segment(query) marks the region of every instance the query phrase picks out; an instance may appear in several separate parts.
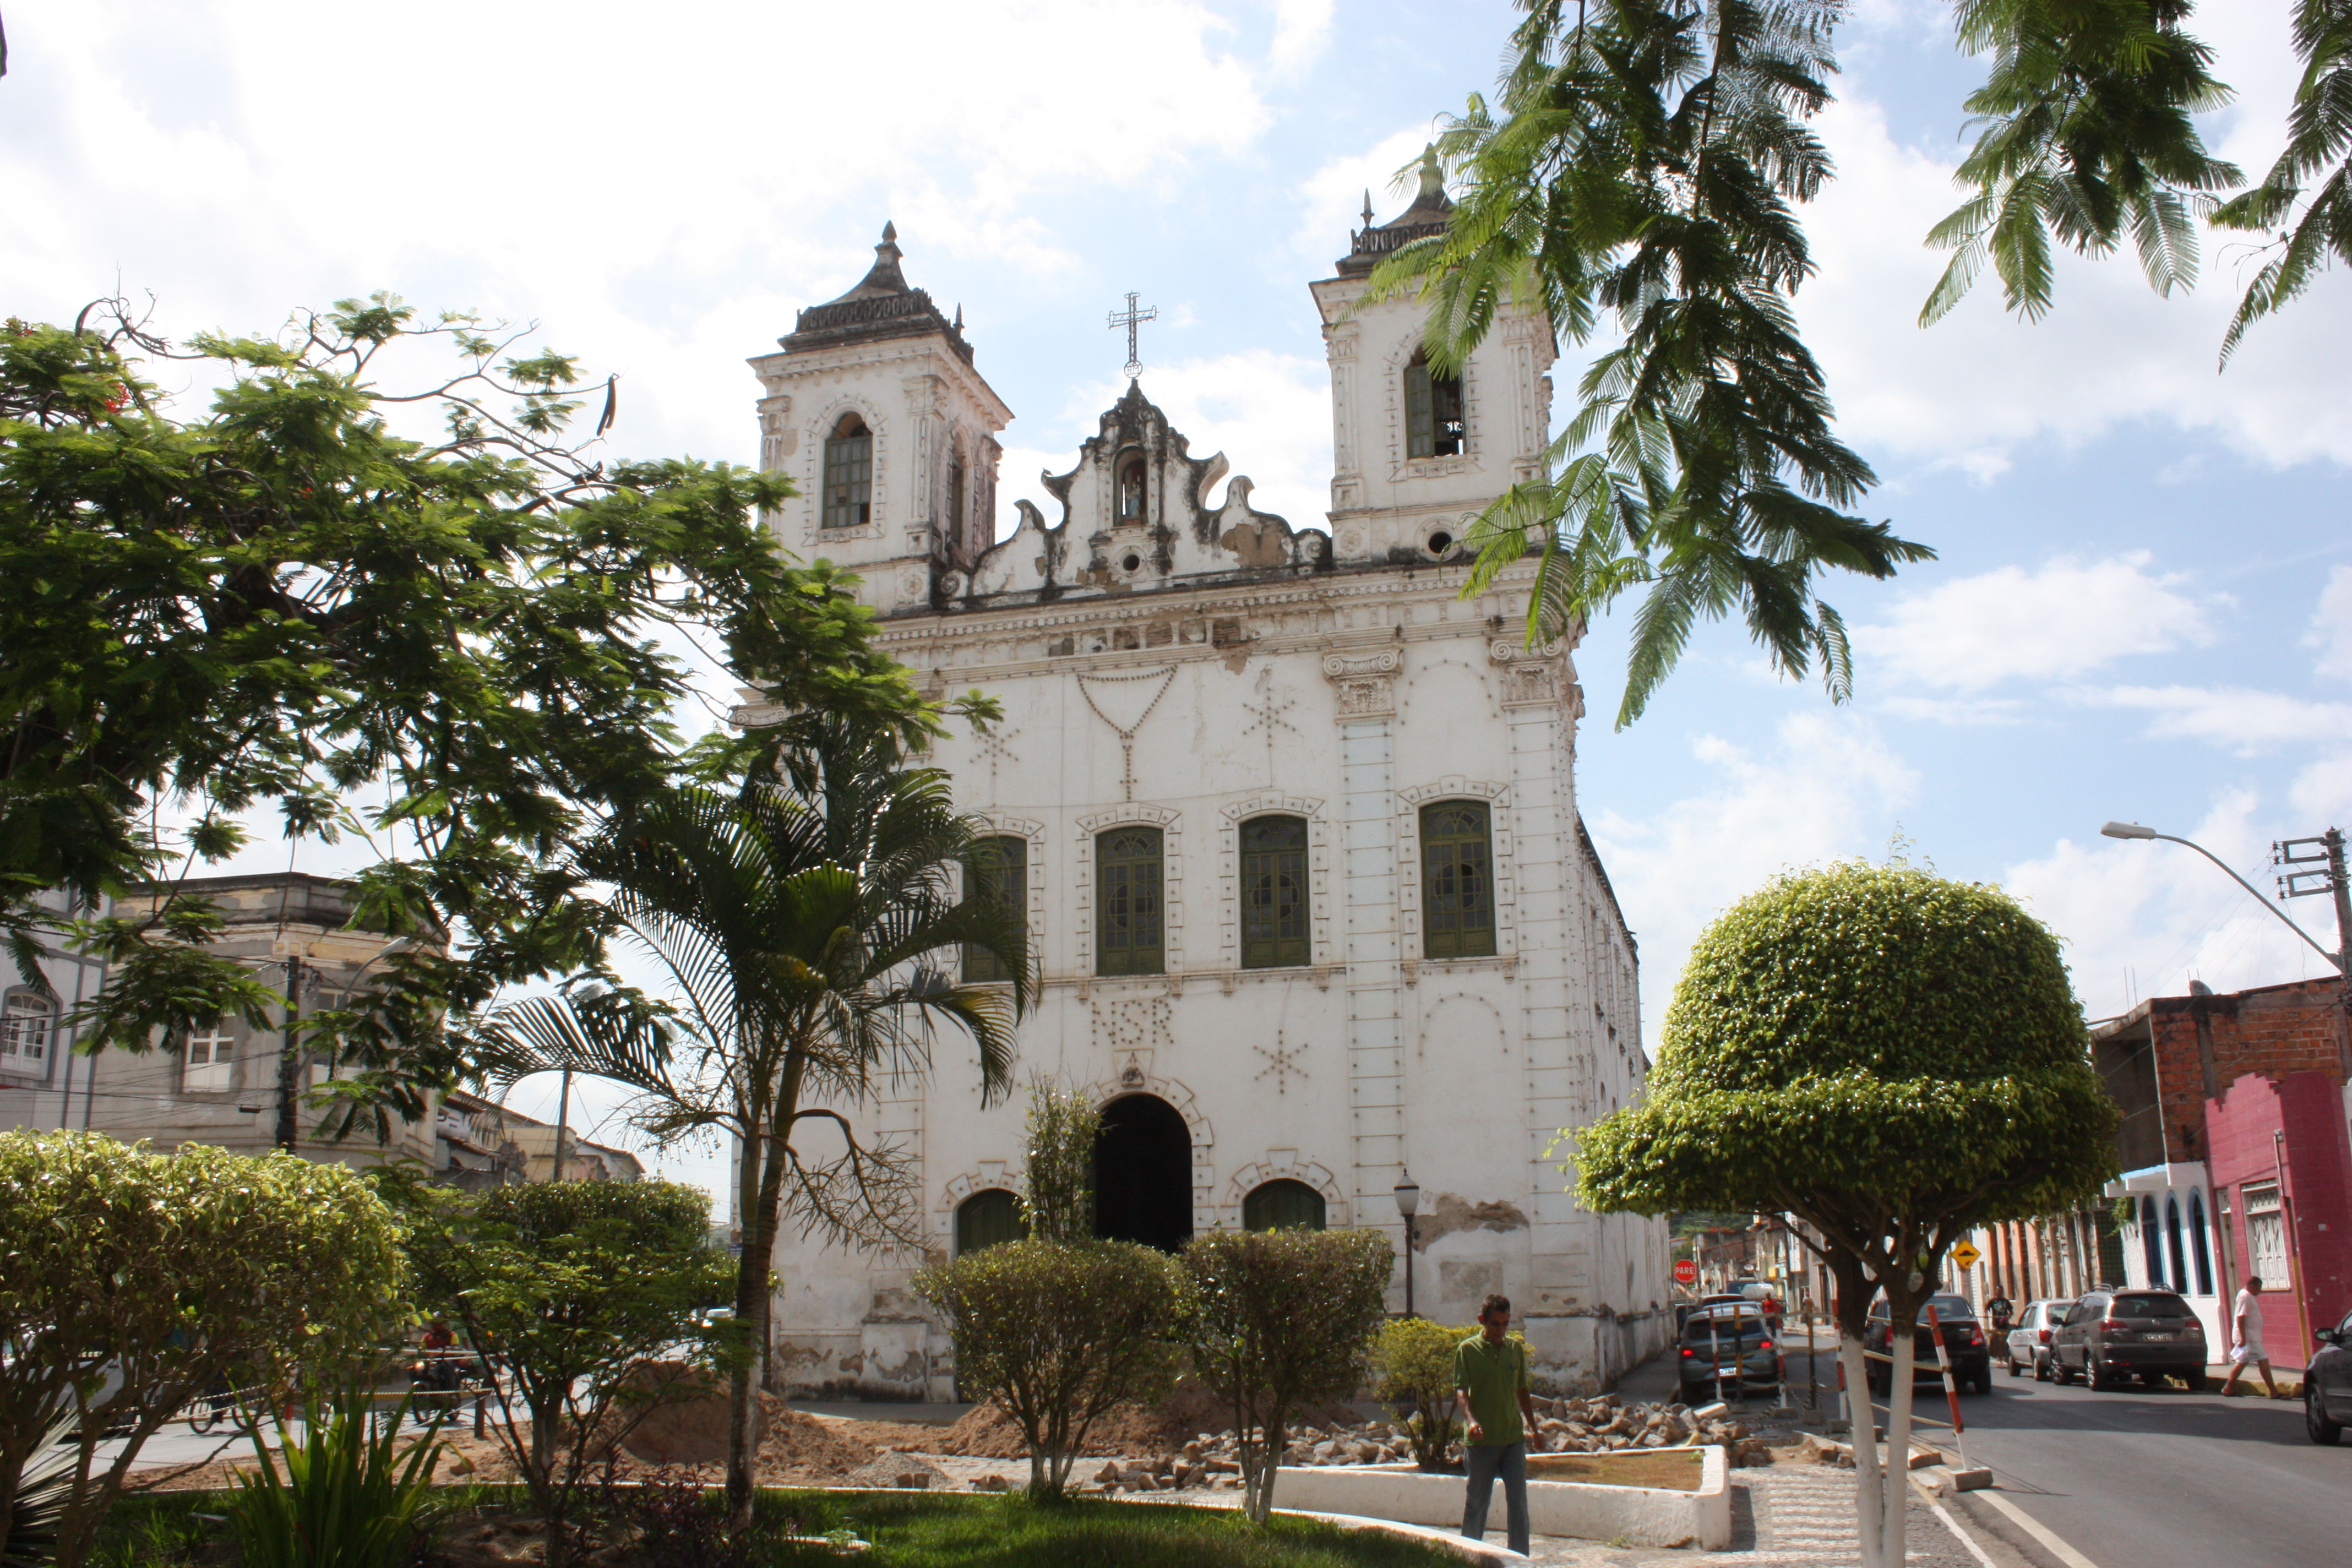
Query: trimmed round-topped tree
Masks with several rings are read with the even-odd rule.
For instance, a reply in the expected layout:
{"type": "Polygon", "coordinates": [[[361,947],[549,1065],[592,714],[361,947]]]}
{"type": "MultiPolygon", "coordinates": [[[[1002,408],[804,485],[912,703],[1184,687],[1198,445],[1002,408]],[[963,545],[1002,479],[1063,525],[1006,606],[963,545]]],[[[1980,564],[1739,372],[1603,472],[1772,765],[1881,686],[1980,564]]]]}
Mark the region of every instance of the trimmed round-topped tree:
{"type": "MultiPolygon", "coordinates": [[[[2116,1113],[2090,1062],[2085,1027],[2054,934],[1998,888],[1950,881],[1908,866],[1853,863],[1783,875],[1726,912],[1696,942],[1668,1012],[1648,1099],[1605,1118],[1577,1139],[1578,1195],[1593,1210],[1653,1214],[1690,1208],[1793,1214],[1837,1282],[1840,1352],[1848,1389],[1866,1388],[1861,1338],[1873,1298],[1885,1295],[1893,1321],[1889,1451],[1907,1453],[1915,1321],[1949,1249],[1978,1226],[2055,1213],[2090,1199],[2113,1172],[2116,1113]]],[[[1855,1422],[1864,1558],[1874,1568],[1903,1561],[1903,1487],[1883,1477],[1867,1419],[1855,1422]]]]}

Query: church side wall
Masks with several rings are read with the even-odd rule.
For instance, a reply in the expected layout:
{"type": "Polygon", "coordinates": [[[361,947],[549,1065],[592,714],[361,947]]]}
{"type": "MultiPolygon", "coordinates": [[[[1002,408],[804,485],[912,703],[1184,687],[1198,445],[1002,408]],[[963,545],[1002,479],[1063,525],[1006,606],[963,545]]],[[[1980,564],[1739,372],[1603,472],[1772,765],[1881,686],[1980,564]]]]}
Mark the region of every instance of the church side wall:
{"type": "MultiPolygon", "coordinates": [[[[1423,1316],[1466,1323],[1488,1290],[1514,1297],[1548,1387],[1590,1387],[1656,1348],[1644,1314],[1664,1296],[1664,1238],[1654,1223],[1585,1215],[1564,1191],[1556,1136],[1633,1091],[1626,1058],[1606,1031],[1634,1040],[1633,950],[1594,875],[1576,816],[1571,769],[1576,699],[1564,647],[1531,652],[1494,630],[1510,591],[1463,605],[1454,570],[1182,595],[1181,606],[1130,601],[893,626],[895,657],[1002,700],[1004,723],[940,743],[961,805],[1028,841],[1032,921],[1045,986],[1021,1029],[1019,1077],[1086,1088],[1098,1102],[1149,1092],[1178,1110],[1188,1131],[1192,1228],[1239,1227],[1248,1191],[1268,1179],[1300,1180],[1323,1195],[1328,1224],[1378,1226],[1404,1246],[1391,1190],[1408,1170],[1423,1190],[1412,1268],[1414,1306],[1423,1316]],[[1429,959],[1422,924],[1420,808],[1445,799],[1477,799],[1491,810],[1496,937],[1492,957],[1429,959]],[[1310,963],[1297,969],[1242,969],[1236,901],[1239,824],[1266,810],[1306,817],[1309,827],[1310,963]],[[1164,834],[1167,974],[1112,978],[1095,975],[1095,835],[1132,821],[1164,834]],[[1244,628],[1227,646],[1151,645],[1118,629],[1175,610],[1244,628]],[[1087,614],[1108,625],[1098,637],[1062,630],[1087,614]],[[1103,653],[1023,658],[1053,644],[1103,653]]],[[[952,1352],[904,1289],[915,1258],[864,1258],[789,1237],[781,1244],[777,1380],[795,1392],[948,1398],[952,1352]]],[[[979,1189],[1018,1185],[1024,1103],[980,1107],[977,1060],[961,1039],[942,1036],[928,1083],[858,1113],[919,1152],[933,1247],[952,1249],[956,1205],[979,1189]]],[[[1402,1265],[1391,1307],[1405,1307],[1402,1265]]]]}

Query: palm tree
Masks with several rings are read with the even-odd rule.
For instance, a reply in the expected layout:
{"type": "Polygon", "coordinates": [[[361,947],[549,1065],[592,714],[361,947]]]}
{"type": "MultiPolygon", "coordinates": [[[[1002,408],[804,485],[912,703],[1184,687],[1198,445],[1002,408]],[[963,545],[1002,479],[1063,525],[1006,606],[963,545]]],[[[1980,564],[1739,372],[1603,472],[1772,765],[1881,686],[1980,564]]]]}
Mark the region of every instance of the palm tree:
{"type": "MultiPolygon", "coordinates": [[[[891,739],[842,721],[809,718],[782,748],[781,766],[730,789],[691,784],[661,794],[618,816],[575,856],[572,877],[608,890],[601,902],[616,937],[652,959],[675,994],[660,1001],[600,978],[496,1009],[472,1033],[477,1069],[492,1083],[561,1069],[601,1076],[639,1091],[639,1123],[663,1140],[709,1128],[734,1135],[741,1150],[737,1209],[744,1227],[734,1307],[752,1346],[767,1344],[773,1242],[788,1205],[805,1226],[870,1245],[919,1241],[919,1214],[904,1151],[862,1142],[847,1114],[885,1081],[926,1070],[937,1026],[958,1027],[978,1046],[984,1104],[1009,1088],[1016,1026],[1033,987],[1024,915],[955,878],[982,825],[955,812],[944,772],[908,764],[891,739]],[[931,963],[961,944],[994,956],[1011,984],[957,984],[931,963]],[[811,1122],[829,1125],[845,1152],[815,1156],[804,1133],[811,1122]]],[[[731,1379],[728,1500],[738,1529],[751,1521],[755,1363],[746,1360],[731,1379]]]]}

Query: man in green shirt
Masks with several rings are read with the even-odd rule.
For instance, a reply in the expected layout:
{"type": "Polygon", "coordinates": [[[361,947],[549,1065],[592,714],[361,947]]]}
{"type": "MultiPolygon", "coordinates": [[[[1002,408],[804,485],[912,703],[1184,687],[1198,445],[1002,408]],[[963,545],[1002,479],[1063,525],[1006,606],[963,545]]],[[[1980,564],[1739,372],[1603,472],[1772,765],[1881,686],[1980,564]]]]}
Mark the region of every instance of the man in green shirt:
{"type": "Polygon", "coordinates": [[[1462,1534],[1475,1540],[1483,1539],[1494,1480],[1500,1475],[1506,1493],[1507,1538],[1511,1550],[1525,1554],[1529,1549],[1526,1433],[1535,1421],[1526,1346],[1507,1337],[1511,1308],[1507,1296],[1489,1294],[1479,1315],[1481,1332],[1460,1342],[1454,1353],[1456,1410],[1465,1427],[1465,1453],[1467,1481],[1462,1534]]]}

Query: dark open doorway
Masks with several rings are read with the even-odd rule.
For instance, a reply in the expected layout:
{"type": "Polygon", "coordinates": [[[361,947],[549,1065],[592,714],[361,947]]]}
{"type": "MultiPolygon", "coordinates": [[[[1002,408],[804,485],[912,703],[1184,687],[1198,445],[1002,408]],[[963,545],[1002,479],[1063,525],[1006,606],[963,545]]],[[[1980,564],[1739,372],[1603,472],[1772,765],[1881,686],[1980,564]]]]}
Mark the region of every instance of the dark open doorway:
{"type": "Polygon", "coordinates": [[[1192,1167],[1189,1131],[1181,1116],[1167,1101],[1150,1094],[1132,1094],[1114,1100],[1104,1110],[1102,1129],[1096,1144],[1096,1231],[1100,1237],[1138,1242],[1173,1253],[1192,1236],[1192,1167]]]}

